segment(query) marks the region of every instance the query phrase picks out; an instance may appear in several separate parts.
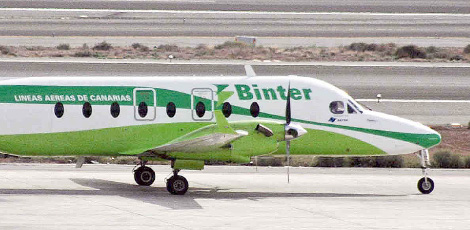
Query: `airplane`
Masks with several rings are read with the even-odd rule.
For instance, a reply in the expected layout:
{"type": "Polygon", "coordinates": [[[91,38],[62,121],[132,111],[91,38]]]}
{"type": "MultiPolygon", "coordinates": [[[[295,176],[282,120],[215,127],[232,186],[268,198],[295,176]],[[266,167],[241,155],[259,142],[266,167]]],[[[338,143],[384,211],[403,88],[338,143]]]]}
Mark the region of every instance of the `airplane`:
{"type": "MultiPolygon", "coordinates": [[[[173,175],[165,181],[168,192],[175,195],[184,195],[190,187],[185,177],[179,175],[180,170],[202,170],[206,160],[224,161],[238,163],[249,163],[252,157],[271,154],[286,154],[289,168],[290,155],[372,156],[405,154],[417,152],[423,171],[423,177],[417,182],[420,193],[429,194],[434,190],[434,181],[427,176],[430,164],[428,149],[440,143],[441,137],[439,133],[420,123],[366,109],[344,91],[326,82],[317,79],[297,76],[257,76],[250,65],[246,65],[246,76],[216,77],[37,77],[3,80],[0,84],[0,152],[22,156],[135,156],[141,161],[133,171],[135,182],[140,186],[150,186],[155,180],[155,173],[147,164],[149,160],[170,160],[173,175]]],[[[76,166],[80,167],[83,162],[78,161],[76,166]]]]}

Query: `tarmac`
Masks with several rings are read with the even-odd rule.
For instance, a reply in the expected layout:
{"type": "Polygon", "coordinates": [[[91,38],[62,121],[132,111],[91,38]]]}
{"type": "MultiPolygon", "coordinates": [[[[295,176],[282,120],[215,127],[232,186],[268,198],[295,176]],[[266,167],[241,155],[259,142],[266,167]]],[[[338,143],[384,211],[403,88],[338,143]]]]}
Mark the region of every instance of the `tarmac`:
{"type": "Polygon", "coordinates": [[[150,166],[156,171],[157,181],[150,187],[140,187],[135,184],[131,171],[134,166],[122,165],[86,165],[77,170],[74,165],[28,164],[0,164],[0,229],[182,229],[427,229],[467,229],[470,224],[470,170],[431,170],[430,175],[437,186],[431,195],[421,195],[415,186],[421,175],[421,169],[324,168],[291,168],[291,182],[287,184],[286,167],[210,166],[202,171],[182,171],[180,175],[186,176],[190,184],[189,192],[183,196],[170,195],[166,190],[164,180],[172,172],[168,166],[150,166]]]}

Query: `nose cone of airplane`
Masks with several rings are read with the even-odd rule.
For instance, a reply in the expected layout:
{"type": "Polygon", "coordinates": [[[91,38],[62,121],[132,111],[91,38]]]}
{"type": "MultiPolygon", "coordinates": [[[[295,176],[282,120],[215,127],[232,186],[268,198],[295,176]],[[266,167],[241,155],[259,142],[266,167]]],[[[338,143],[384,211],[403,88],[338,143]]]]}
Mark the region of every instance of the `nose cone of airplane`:
{"type": "Polygon", "coordinates": [[[370,127],[376,129],[386,130],[390,131],[381,133],[396,140],[403,141],[414,144],[414,146],[404,145],[400,148],[401,145],[397,143],[385,152],[392,152],[395,154],[408,153],[417,151],[421,149],[426,149],[438,145],[441,141],[441,135],[437,132],[429,127],[417,122],[395,116],[371,111],[365,114],[370,116],[368,119],[372,121],[370,127]]]}
{"type": "Polygon", "coordinates": [[[424,134],[421,134],[419,138],[418,139],[418,144],[426,148],[429,148],[438,145],[441,141],[441,135],[436,131],[428,127],[423,125],[424,126],[423,131],[424,134]]]}

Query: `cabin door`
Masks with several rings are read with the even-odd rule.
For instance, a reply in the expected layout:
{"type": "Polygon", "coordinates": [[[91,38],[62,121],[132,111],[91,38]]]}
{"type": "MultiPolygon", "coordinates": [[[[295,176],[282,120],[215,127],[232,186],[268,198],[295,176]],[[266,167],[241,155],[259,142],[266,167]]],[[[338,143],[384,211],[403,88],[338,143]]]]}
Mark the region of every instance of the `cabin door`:
{"type": "Polygon", "coordinates": [[[209,121],[213,119],[214,115],[214,106],[213,93],[212,89],[208,88],[196,88],[192,90],[191,103],[192,116],[193,120],[202,121],[209,121]]]}
{"type": "Polygon", "coordinates": [[[136,120],[143,120],[141,121],[147,120],[147,121],[151,120],[155,120],[156,116],[156,93],[155,89],[151,88],[136,88],[133,93],[134,99],[133,103],[134,109],[134,116],[136,120]]]}

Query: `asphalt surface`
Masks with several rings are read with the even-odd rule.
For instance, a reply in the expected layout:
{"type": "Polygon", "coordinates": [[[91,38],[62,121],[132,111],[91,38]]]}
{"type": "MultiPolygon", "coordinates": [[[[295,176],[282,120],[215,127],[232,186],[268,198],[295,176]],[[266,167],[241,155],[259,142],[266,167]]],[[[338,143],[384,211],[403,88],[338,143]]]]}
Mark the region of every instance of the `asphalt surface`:
{"type": "Polygon", "coordinates": [[[334,38],[371,37],[381,38],[400,37],[419,37],[466,38],[470,37],[470,16],[466,14],[384,14],[350,13],[281,13],[271,12],[179,11],[143,11],[121,10],[82,10],[38,9],[0,9],[0,36],[165,36],[202,37],[233,37],[239,35],[244,35],[268,37],[330,37],[334,38]]]}
{"type": "Polygon", "coordinates": [[[465,229],[469,226],[470,200],[470,172],[466,170],[432,170],[431,174],[436,186],[431,195],[421,195],[415,186],[421,175],[421,169],[291,168],[291,183],[286,182],[285,168],[239,167],[208,166],[204,171],[181,171],[188,180],[191,187],[185,196],[168,195],[163,179],[170,174],[169,166],[151,166],[156,172],[157,179],[151,187],[140,187],[135,184],[131,171],[134,166],[112,165],[86,165],[81,169],[75,169],[73,165],[22,165],[0,164],[0,228],[5,229],[172,229],[381,229],[414,229],[418,230],[465,229]]]}
{"type": "Polygon", "coordinates": [[[38,0],[32,1],[10,0],[0,2],[0,8],[67,8],[94,9],[126,9],[179,10],[209,10],[232,11],[262,11],[285,12],[361,12],[414,13],[470,13],[470,2],[463,0],[452,0],[440,1],[418,0],[409,1],[397,0],[378,0],[374,1],[366,0],[341,0],[337,1],[321,0],[314,1],[306,0],[294,0],[290,1],[276,0],[256,0],[258,1],[244,0],[233,1],[227,0],[188,0],[170,1],[164,0],[160,1],[156,0],[122,0],[118,1],[108,0],[78,0],[74,1],[52,0],[38,0]]]}

